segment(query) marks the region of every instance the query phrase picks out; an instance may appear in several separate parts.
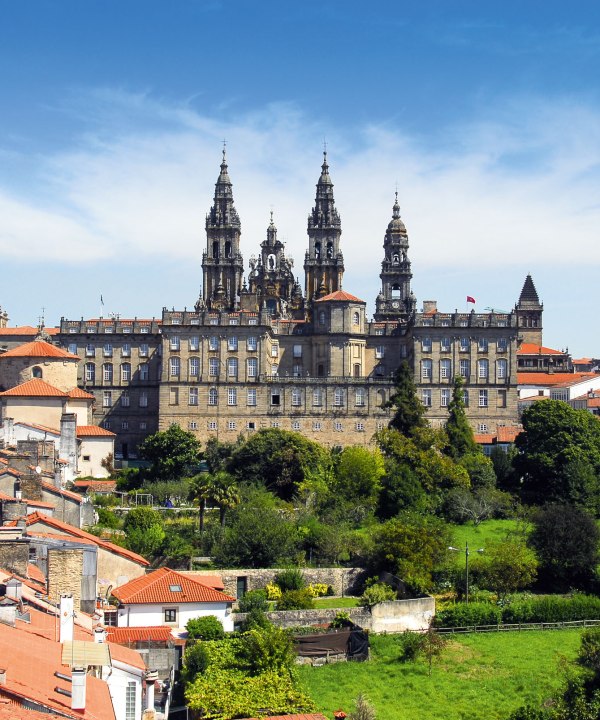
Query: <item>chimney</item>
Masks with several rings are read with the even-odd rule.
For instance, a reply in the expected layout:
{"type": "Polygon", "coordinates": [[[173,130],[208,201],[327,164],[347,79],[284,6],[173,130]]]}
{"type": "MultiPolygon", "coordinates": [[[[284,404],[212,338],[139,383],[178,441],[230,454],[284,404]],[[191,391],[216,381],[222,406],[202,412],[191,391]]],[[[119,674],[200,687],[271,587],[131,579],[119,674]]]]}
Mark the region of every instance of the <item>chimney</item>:
{"type": "Polygon", "coordinates": [[[158,679],[158,674],[156,669],[148,669],[145,674],[146,686],[146,711],[150,711],[154,712],[154,697],[155,683],[158,679]]]}
{"type": "Polygon", "coordinates": [[[106,632],[104,628],[99,626],[94,629],[94,642],[97,643],[105,643],[106,639],[106,632]]]}
{"type": "Polygon", "coordinates": [[[6,597],[10,598],[19,602],[22,598],[23,583],[16,578],[12,578],[5,583],[6,591],[6,597]]]}
{"type": "Polygon", "coordinates": [[[424,300],[423,303],[423,313],[437,312],[437,301],[435,300],[424,300]]]}
{"type": "Polygon", "coordinates": [[[16,623],[17,613],[17,604],[11,604],[9,605],[0,605],[0,622],[10,626],[15,627],[16,623]]]}
{"type": "Polygon", "coordinates": [[[60,433],[59,458],[67,461],[72,472],[76,474],[78,465],[77,460],[77,450],[78,452],[76,431],[77,425],[77,416],[73,413],[63,413],[60,422],[60,433]]]}
{"type": "MultiPolygon", "coordinates": [[[[61,643],[73,641],[74,633],[74,610],[73,595],[60,595],[59,613],[60,611],[60,625],[59,640],[61,643]]],[[[75,668],[73,672],[73,677],[75,677],[75,668]]],[[[84,691],[84,702],[85,700],[85,689],[84,691]]]]}
{"type": "Polygon", "coordinates": [[[5,686],[6,684],[6,674],[7,670],[4,668],[0,668],[0,686],[5,686]]]}
{"type": "Polygon", "coordinates": [[[19,479],[17,479],[14,483],[13,489],[14,493],[14,498],[19,501],[22,500],[22,495],[21,484],[19,479]]]}
{"type": "Polygon", "coordinates": [[[81,667],[73,667],[72,672],[71,708],[73,710],[85,710],[86,704],[86,669],[81,667]]]}

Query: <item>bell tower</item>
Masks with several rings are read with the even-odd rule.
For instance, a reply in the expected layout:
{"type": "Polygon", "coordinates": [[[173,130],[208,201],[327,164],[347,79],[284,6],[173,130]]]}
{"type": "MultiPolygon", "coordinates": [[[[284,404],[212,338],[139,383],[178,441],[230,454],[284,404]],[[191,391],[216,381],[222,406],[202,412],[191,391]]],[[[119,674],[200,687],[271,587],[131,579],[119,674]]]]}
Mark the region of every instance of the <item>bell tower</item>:
{"type": "Polygon", "coordinates": [[[410,282],[412,278],[411,265],[408,255],[408,237],[406,228],[400,216],[400,207],[398,201],[398,193],[396,192],[392,218],[388,225],[384,240],[384,256],[380,276],[382,285],[381,290],[376,300],[376,311],[373,318],[377,322],[399,320],[406,322],[415,311],[416,300],[411,290],[410,282]]]}
{"type": "Polygon", "coordinates": [[[542,346],[542,325],[543,305],[539,299],[538,294],[530,274],[528,274],[525,280],[518,302],[515,307],[515,311],[517,318],[520,339],[526,343],[531,343],[542,346]]]}
{"type": "Polygon", "coordinates": [[[239,308],[243,274],[243,260],[240,249],[241,223],[233,202],[232,184],[228,174],[228,166],[226,160],[226,152],[224,146],[220,173],[215,186],[214,202],[206,218],[207,245],[203,257],[202,267],[203,271],[203,303],[208,309],[225,310],[235,310],[239,308]]]}
{"type": "Polygon", "coordinates": [[[339,248],[341,233],[341,221],[335,205],[333,193],[333,184],[330,177],[326,150],[324,156],[320,177],[316,186],[316,201],[308,220],[309,249],[306,253],[304,266],[305,274],[305,292],[307,304],[316,299],[341,289],[344,269],[343,256],[339,248]]]}

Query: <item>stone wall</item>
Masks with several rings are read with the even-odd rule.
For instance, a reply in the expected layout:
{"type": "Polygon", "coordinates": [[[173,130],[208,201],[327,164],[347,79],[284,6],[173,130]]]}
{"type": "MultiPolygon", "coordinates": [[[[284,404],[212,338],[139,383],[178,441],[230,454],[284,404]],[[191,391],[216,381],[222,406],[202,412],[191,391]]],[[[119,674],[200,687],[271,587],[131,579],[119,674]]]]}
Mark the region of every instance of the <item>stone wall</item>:
{"type": "MultiPolygon", "coordinates": [[[[366,571],[361,568],[300,568],[303,574],[307,584],[321,583],[332,586],[334,595],[357,594],[362,590],[362,584],[366,578],[366,571]]],[[[201,575],[220,576],[225,587],[224,592],[237,598],[237,587],[238,579],[246,578],[246,590],[248,591],[265,587],[266,584],[272,582],[281,569],[235,569],[233,570],[218,570],[194,571],[194,575],[201,575]]]]}
{"type": "Polygon", "coordinates": [[[21,539],[9,540],[0,540],[0,568],[11,573],[14,573],[24,578],[28,577],[27,571],[27,567],[29,560],[29,540],[25,538],[21,539]]]}
{"type": "Polygon", "coordinates": [[[58,602],[62,594],[72,594],[75,609],[81,609],[81,581],[84,569],[83,554],[83,549],[63,549],[57,550],[48,548],[48,596],[51,601],[58,602]]]}
{"type": "MultiPolygon", "coordinates": [[[[435,601],[433,597],[427,597],[386,602],[375,605],[371,610],[361,607],[287,611],[278,611],[267,613],[269,620],[278,627],[287,628],[325,625],[331,623],[339,611],[348,613],[351,621],[363,628],[378,633],[400,633],[407,630],[422,631],[427,629],[435,614],[435,601]]],[[[235,625],[242,624],[246,617],[246,613],[235,613],[233,616],[235,625]]]]}

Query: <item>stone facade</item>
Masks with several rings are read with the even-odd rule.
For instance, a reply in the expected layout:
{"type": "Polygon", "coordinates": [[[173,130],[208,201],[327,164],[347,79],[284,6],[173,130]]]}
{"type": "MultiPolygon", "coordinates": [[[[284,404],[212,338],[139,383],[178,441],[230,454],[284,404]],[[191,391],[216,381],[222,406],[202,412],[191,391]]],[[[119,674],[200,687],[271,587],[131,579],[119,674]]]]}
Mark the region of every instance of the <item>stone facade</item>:
{"type": "Polygon", "coordinates": [[[81,608],[81,578],[83,577],[84,561],[82,549],[49,549],[47,553],[47,564],[48,596],[51,601],[58,602],[62,594],[73,594],[74,608],[81,608]]]}
{"type": "Polygon", "coordinates": [[[92,421],[116,433],[116,459],[137,459],[137,447],[146,435],[176,423],[205,443],[210,437],[228,441],[263,428],[277,427],[299,432],[326,445],[368,444],[376,431],[388,425],[391,412],[384,407],[393,389],[393,374],[404,359],[412,366],[419,393],[434,426],[445,423],[453,377],[464,376],[468,417],[475,431],[495,432],[499,426],[517,424],[516,350],[521,340],[541,335],[542,306],[529,276],[513,312],[449,313],[439,312],[435,302],[424,301],[421,312],[411,288],[412,273],[407,232],[396,197],[384,236],[381,285],[372,322],[366,317],[366,303],[342,289],[344,262],[341,247],[341,221],[335,203],[326,155],[317,184],[315,203],[308,220],[304,294],[271,217],[258,257],[251,257],[248,283],[244,277],[240,219],[234,205],[232,184],[224,154],[212,204],[207,216],[202,295],[191,308],[163,310],[161,320],[120,319],[61,320],[59,343],[80,358],[78,382],[96,397],[92,421]]]}
{"type": "Polygon", "coordinates": [[[2,539],[0,542],[0,567],[4,570],[18,575],[24,578],[28,577],[29,547],[29,541],[26,537],[16,539],[2,539]]]}

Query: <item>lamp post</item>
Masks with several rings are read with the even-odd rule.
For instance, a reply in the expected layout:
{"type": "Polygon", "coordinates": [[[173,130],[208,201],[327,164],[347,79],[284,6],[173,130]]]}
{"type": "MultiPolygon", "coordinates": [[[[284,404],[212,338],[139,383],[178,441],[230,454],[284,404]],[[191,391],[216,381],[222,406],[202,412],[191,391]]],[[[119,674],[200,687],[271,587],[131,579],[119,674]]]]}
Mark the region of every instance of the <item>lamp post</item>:
{"type": "MultiPolygon", "coordinates": [[[[470,553],[468,543],[466,540],[465,545],[465,570],[466,588],[465,599],[467,605],[469,601],[469,557],[470,553]]],[[[456,552],[461,552],[461,549],[449,545],[448,550],[456,552]]],[[[479,553],[483,553],[485,549],[480,548],[476,551],[479,553]]]]}

